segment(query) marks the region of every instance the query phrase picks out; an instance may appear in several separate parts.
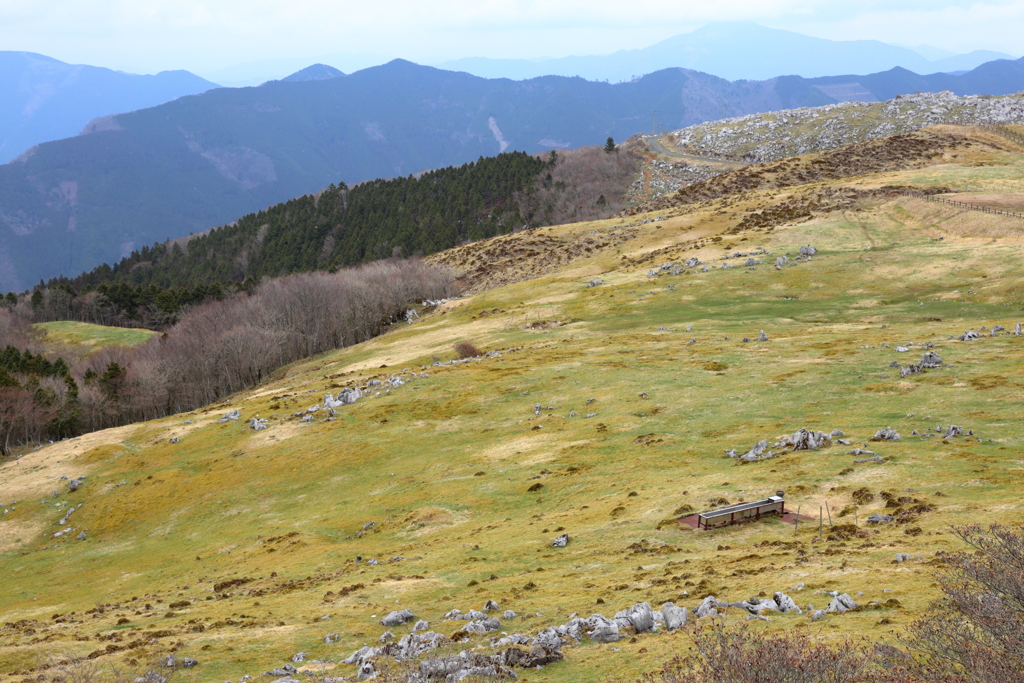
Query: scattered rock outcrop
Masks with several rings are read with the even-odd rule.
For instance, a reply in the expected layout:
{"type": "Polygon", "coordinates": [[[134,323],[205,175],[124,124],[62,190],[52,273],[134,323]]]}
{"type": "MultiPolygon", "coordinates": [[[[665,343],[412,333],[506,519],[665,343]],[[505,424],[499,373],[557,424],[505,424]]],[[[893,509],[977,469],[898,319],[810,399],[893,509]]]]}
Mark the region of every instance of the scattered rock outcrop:
{"type": "Polygon", "coordinates": [[[871,437],[871,441],[891,441],[896,442],[900,441],[900,436],[896,430],[888,427],[883,429],[878,430],[875,435],[871,437]]]}

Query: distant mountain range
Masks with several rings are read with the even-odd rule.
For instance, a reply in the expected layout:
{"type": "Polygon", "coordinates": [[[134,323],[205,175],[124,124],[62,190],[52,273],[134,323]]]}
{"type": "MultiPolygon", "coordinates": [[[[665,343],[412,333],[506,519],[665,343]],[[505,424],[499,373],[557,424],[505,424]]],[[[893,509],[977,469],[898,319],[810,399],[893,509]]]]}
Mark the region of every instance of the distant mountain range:
{"type": "Polygon", "coordinates": [[[1024,58],[1014,60],[998,60],[986,63],[963,74],[936,73],[927,75],[920,75],[899,67],[884,72],[860,76],[856,75],[834,76],[809,79],[804,81],[829,96],[841,101],[884,101],[895,97],[900,94],[911,94],[917,92],[939,92],[948,90],[957,95],[983,94],[996,96],[1016,93],[1024,89],[1024,58]]]}
{"type": "Polygon", "coordinates": [[[167,71],[154,75],[135,75],[98,67],[68,64],[42,55],[26,52],[0,51],[0,163],[5,163],[39,143],[77,135],[88,122],[97,117],[151,107],[185,96],[203,92],[220,86],[185,71],[167,71]]]}
{"type": "Polygon", "coordinates": [[[383,64],[393,58],[371,53],[333,53],[324,55],[267,59],[237,64],[230,67],[211,70],[205,70],[200,73],[203,77],[227,87],[243,87],[256,86],[271,80],[281,80],[306,66],[316,63],[329,64],[333,68],[348,73],[383,64]]]}
{"type": "MultiPolygon", "coordinates": [[[[898,66],[919,73],[967,71],[991,60],[1013,58],[1006,54],[983,50],[931,60],[912,49],[872,40],[836,41],[812,37],[789,31],[769,28],[750,22],[719,22],[706,25],[691,33],[678,35],[642,49],[620,51],[606,55],[576,56],[553,59],[506,59],[466,58],[436,64],[440,68],[462,71],[486,78],[528,79],[544,75],[578,76],[591,80],[624,81],[665,68],[681,67],[713,74],[730,80],[747,79],[761,80],[780,75],[798,75],[808,78],[844,73],[882,72],[898,66]]],[[[922,48],[934,55],[940,52],[933,48],[922,48]]]]}
{"type": "Polygon", "coordinates": [[[340,77],[346,75],[342,71],[327,65],[318,63],[307,67],[296,72],[280,80],[289,81],[298,81],[325,80],[340,77]]]}
{"type": "MultiPolygon", "coordinates": [[[[521,81],[491,80],[395,60],[385,65],[323,80],[276,80],[258,88],[218,89],[139,111],[94,120],[76,137],[42,144],[13,162],[0,167],[0,290],[19,290],[60,274],[72,276],[103,263],[112,263],[139,247],[227,223],[272,204],[320,190],[332,183],[353,183],[464,163],[507,150],[534,152],[604,143],[608,135],[620,140],[655,127],[673,129],[722,118],[726,102],[731,116],[832,103],[848,99],[881,100],[899,93],[947,87],[959,94],[999,94],[1024,90],[1024,60],[992,62],[961,76],[920,76],[900,68],[867,76],[844,76],[815,79],[787,76],[761,81],[734,81],[684,69],[664,69],[632,82],[613,84],[556,76],[521,81]]],[[[318,66],[295,78],[331,76],[333,72],[318,66]]]]}
{"type": "Polygon", "coordinates": [[[621,140],[650,128],[654,108],[671,113],[674,128],[719,117],[723,97],[740,113],[825,104],[833,100],[798,79],[733,84],[710,75],[673,69],[649,75],[635,82],[615,85],[555,76],[520,82],[488,79],[397,61],[329,80],[273,81],[257,88],[218,89],[151,108],[96,120],[80,136],[39,145],[31,153],[0,168],[0,290],[18,290],[58,274],[72,275],[121,258],[135,248],[224,224],[261,208],[341,182],[354,183],[461,164],[508,150],[535,152],[603,143],[609,135],[621,140]]]}

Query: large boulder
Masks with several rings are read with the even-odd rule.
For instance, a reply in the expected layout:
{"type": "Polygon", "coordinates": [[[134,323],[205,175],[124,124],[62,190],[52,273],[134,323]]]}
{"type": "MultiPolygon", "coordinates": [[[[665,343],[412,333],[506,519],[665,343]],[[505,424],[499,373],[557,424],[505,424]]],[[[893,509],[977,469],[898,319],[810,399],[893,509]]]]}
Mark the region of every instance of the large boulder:
{"type": "Polygon", "coordinates": [[[626,610],[621,611],[615,615],[615,620],[620,627],[631,626],[635,629],[636,633],[642,633],[650,631],[654,629],[654,616],[652,608],[647,602],[642,603],[637,603],[632,607],[626,610]]]}
{"type": "Polygon", "coordinates": [[[738,456],[735,454],[735,450],[729,451],[731,457],[736,457],[746,462],[754,462],[761,459],[766,459],[771,457],[771,454],[766,455],[768,444],[768,440],[762,440],[755,443],[747,453],[738,456]]]}
{"type": "Polygon", "coordinates": [[[392,611],[379,622],[386,627],[398,626],[415,620],[416,618],[412,611],[407,609],[396,611],[392,611]]]}
{"type": "Polygon", "coordinates": [[[780,612],[792,612],[801,613],[802,611],[795,602],[787,595],[781,592],[775,592],[773,598],[776,605],[777,605],[780,612]]]}
{"type": "Polygon", "coordinates": [[[857,608],[858,605],[847,593],[835,595],[826,610],[826,613],[835,613],[842,614],[849,610],[857,608]]]}
{"type": "Polygon", "coordinates": [[[878,430],[875,435],[870,439],[873,441],[893,441],[895,442],[900,441],[900,434],[894,429],[888,427],[883,429],[878,430]]]}
{"type": "Polygon", "coordinates": [[[557,650],[564,646],[565,642],[555,629],[550,627],[541,631],[529,644],[533,647],[543,647],[548,649],[557,650]]]}
{"type": "Polygon", "coordinates": [[[831,436],[821,431],[811,431],[801,427],[799,430],[785,440],[784,445],[791,447],[793,451],[803,450],[815,450],[832,445],[831,436]]]}
{"type": "Polygon", "coordinates": [[[671,631],[686,625],[688,618],[688,611],[686,607],[680,607],[671,602],[666,602],[662,605],[661,610],[666,628],[671,631]]]}
{"type": "Polygon", "coordinates": [[[396,650],[396,656],[400,659],[405,660],[415,658],[424,653],[438,648],[451,643],[450,639],[443,635],[435,632],[418,633],[414,632],[405,636],[399,640],[395,646],[396,650]]]}
{"type": "Polygon", "coordinates": [[[707,596],[696,609],[694,613],[697,618],[702,618],[708,616],[718,616],[717,603],[717,599],[713,596],[707,596]]]}
{"type": "Polygon", "coordinates": [[[363,397],[362,391],[357,388],[342,388],[339,392],[336,399],[330,392],[326,394],[324,400],[324,409],[335,408],[354,403],[358,400],[363,397]]]}
{"type": "Polygon", "coordinates": [[[623,635],[619,631],[618,624],[614,621],[607,618],[599,614],[594,614],[586,620],[587,626],[588,636],[593,642],[606,643],[615,642],[622,639],[623,635]]]}

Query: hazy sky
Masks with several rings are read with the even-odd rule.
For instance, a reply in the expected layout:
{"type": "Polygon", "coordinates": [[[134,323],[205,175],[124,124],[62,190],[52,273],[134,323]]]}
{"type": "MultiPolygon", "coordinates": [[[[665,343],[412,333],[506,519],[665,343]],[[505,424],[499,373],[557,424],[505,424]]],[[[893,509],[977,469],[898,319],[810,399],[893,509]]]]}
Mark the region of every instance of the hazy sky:
{"type": "Polygon", "coordinates": [[[0,49],[39,52],[68,62],[92,64],[142,73],[178,68],[201,72],[257,60],[365,51],[427,63],[467,56],[532,57],[606,53],[645,46],[712,21],[746,20],[830,39],[876,39],[909,46],[927,44],[957,52],[988,48],[1020,56],[1024,51],[1024,0],[855,0],[631,0],[388,0],[352,2],[345,0],[0,0],[0,49]]]}

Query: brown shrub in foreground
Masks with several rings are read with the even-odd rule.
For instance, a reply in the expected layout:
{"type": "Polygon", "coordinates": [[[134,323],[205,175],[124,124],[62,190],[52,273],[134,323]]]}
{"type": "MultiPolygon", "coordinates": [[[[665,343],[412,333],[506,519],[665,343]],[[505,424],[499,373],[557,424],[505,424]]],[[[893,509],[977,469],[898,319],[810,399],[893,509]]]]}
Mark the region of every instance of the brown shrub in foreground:
{"type": "Polygon", "coordinates": [[[833,644],[819,641],[808,635],[764,630],[743,624],[733,627],[714,618],[697,624],[691,635],[693,646],[691,654],[674,658],[659,671],[645,674],[638,683],[858,683],[865,680],[872,660],[871,649],[848,640],[833,644]]]}
{"type": "Polygon", "coordinates": [[[463,342],[455,344],[454,348],[460,359],[482,356],[484,354],[472,344],[467,342],[463,342]]]}
{"type": "Polygon", "coordinates": [[[902,683],[906,681],[937,683],[1019,683],[1024,681],[1024,528],[995,525],[986,528],[976,525],[954,528],[952,532],[973,550],[943,556],[948,568],[941,570],[937,578],[945,599],[932,605],[928,612],[910,626],[907,633],[900,639],[914,657],[896,656],[891,658],[878,680],[888,683],[902,683]]]}

